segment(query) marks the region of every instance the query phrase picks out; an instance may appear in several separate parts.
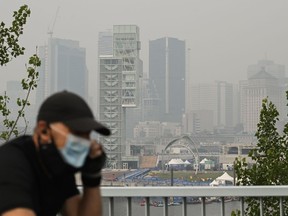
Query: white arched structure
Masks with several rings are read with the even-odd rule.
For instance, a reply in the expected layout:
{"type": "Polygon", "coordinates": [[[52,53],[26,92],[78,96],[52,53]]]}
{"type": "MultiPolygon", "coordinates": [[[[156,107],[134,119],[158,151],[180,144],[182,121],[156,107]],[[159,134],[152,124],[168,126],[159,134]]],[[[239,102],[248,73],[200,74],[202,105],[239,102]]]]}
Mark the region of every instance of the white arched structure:
{"type": "Polygon", "coordinates": [[[164,152],[169,148],[172,146],[180,146],[185,148],[192,154],[195,159],[196,169],[195,167],[196,175],[199,169],[199,154],[197,146],[195,142],[187,135],[184,135],[180,137],[173,140],[168,143],[164,150],[164,152]]]}

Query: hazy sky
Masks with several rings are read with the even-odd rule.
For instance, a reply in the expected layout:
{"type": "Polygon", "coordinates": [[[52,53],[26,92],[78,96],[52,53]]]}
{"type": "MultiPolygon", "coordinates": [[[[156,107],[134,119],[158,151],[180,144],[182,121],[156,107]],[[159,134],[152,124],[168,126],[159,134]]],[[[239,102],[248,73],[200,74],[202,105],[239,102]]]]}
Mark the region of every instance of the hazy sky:
{"type": "Polygon", "coordinates": [[[282,0],[171,0],[107,0],[103,1],[87,0],[80,1],[70,0],[32,0],[28,1],[18,0],[0,0],[0,19],[7,22],[11,19],[12,13],[22,4],[28,4],[33,12],[25,29],[24,35],[21,41],[23,46],[27,47],[27,55],[4,68],[0,68],[1,76],[1,90],[7,80],[15,79],[21,70],[23,70],[24,60],[35,51],[35,47],[47,43],[47,30],[52,27],[58,7],[59,9],[54,28],[53,36],[66,39],[79,40],[82,47],[86,48],[87,56],[87,64],[90,74],[90,84],[93,82],[97,68],[97,50],[98,32],[113,28],[113,24],[137,24],[140,28],[140,37],[142,45],[141,57],[144,62],[144,72],[148,71],[148,41],[165,36],[175,37],[186,41],[190,50],[190,72],[192,76],[193,82],[211,82],[215,80],[222,80],[235,83],[242,79],[246,79],[246,71],[248,65],[257,63],[257,61],[266,57],[279,64],[288,65],[288,28],[287,24],[288,16],[288,0],[282,0]]]}

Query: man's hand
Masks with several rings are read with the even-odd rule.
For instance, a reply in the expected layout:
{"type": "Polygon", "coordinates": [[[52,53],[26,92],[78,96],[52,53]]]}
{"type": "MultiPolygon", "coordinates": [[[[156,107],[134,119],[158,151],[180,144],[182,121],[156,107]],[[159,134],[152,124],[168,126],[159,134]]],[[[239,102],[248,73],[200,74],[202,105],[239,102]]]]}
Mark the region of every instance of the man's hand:
{"type": "Polygon", "coordinates": [[[106,161],[106,155],[101,145],[95,141],[92,141],[92,142],[89,154],[87,157],[83,166],[81,169],[81,174],[83,186],[88,187],[97,187],[100,185],[101,181],[101,171],[106,161]]]}

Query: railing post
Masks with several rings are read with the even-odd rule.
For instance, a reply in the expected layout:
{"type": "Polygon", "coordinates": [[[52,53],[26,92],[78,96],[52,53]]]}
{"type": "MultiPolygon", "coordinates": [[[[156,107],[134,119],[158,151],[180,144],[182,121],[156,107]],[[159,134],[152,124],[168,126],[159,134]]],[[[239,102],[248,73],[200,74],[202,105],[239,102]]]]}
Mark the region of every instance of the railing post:
{"type": "Polygon", "coordinates": [[[263,197],[261,197],[259,198],[260,204],[260,216],[263,216],[263,197]]]}
{"type": "Polygon", "coordinates": [[[113,197],[109,197],[109,216],[114,216],[114,198],[113,197]]]}
{"type": "Polygon", "coordinates": [[[163,212],[163,216],[168,216],[168,197],[164,197],[163,201],[164,199],[164,207],[163,212]]]}
{"type": "Polygon", "coordinates": [[[278,201],[280,201],[279,203],[280,207],[279,205],[280,209],[280,216],[284,216],[283,202],[283,197],[278,198],[281,199],[278,201]]]}
{"type": "Polygon", "coordinates": [[[183,197],[183,199],[182,203],[183,201],[182,206],[182,214],[183,216],[187,216],[187,197],[183,197]]]}
{"type": "Polygon", "coordinates": [[[221,216],[225,216],[225,202],[224,197],[221,197],[221,216]]]}
{"type": "Polygon", "coordinates": [[[146,204],[145,207],[145,216],[150,216],[150,197],[145,197],[146,204]]]}
{"type": "Polygon", "coordinates": [[[201,198],[202,202],[202,206],[201,211],[202,214],[200,215],[205,216],[206,216],[206,210],[205,197],[203,197],[201,198]]]}
{"type": "Polygon", "coordinates": [[[241,197],[241,215],[244,216],[246,215],[244,215],[245,213],[244,206],[245,202],[244,197],[241,197]]]}
{"type": "Polygon", "coordinates": [[[131,197],[127,197],[127,216],[132,216],[132,198],[131,197]]]}

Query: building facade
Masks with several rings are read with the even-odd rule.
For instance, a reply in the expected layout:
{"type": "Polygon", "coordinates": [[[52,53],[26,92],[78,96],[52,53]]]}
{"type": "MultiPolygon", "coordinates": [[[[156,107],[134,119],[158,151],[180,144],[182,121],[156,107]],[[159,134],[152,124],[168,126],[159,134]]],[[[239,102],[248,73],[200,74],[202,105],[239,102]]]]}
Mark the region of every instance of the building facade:
{"type": "Polygon", "coordinates": [[[141,106],[142,110],[142,121],[160,121],[160,112],[161,114],[160,107],[160,99],[156,89],[155,84],[152,79],[144,79],[142,83],[142,97],[141,102],[142,102],[141,106]]]}
{"type": "Polygon", "coordinates": [[[160,111],[159,120],[163,122],[181,122],[183,113],[185,112],[185,75],[186,71],[185,62],[185,41],[179,40],[175,38],[167,37],[149,41],[149,77],[154,83],[158,93],[160,101],[160,111]]]}
{"type": "Polygon", "coordinates": [[[113,33],[111,29],[110,31],[100,32],[99,31],[98,38],[98,56],[107,55],[113,55],[113,33]]]}
{"type": "Polygon", "coordinates": [[[260,71],[263,69],[269,74],[276,78],[277,79],[281,79],[285,78],[285,67],[284,65],[276,64],[271,60],[259,60],[257,64],[251,65],[248,66],[247,71],[247,77],[248,79],[255,75],[260,71]]]}
{"type": "Polygon", "coordinates": [[[42,100],[48,96],[54,93],[59,91],[66,90],[73,92],[81,96],[87,100],[88,88],[88,73],[86,65],[86,50],[80,46],[78,41],[64,39],[54,38],[48,38],[48,45],[40,47],[39,52],[39,56],[41,60],[41,66],[39,69],[39,84],[37,88],[37,105],[41,104],[42,100]]]}
{"type": "MultiPolygon", "coordinates": [[[[235,95],[234,93],[235,89],[232,84],[222,81],[216,81],[212,83],[193,84],[192,89],[190,96],[192,107],[192,111],[184,116],[190,117],[188,116],[193,115],[198,117],[194,118],[196,122],[197,118],[199,122],[207,122],[204,114],[202,113],[209,113],[209,111],[212,111],[213,120],[212,125],[215,128],[231,128],[237,123],[234,119],[235,99],[233,98],[235,95]]],[[[209,127],[204,127],[209,130],[209,127]]],[[[192,132],[191,130],[186,132],[192,132]]],[[[191,123],[196,125],[196,123],[191,123]]]]}
{"type": "Polygon", "coordinates": [[[115,57],[122,58],[122,108],[137,107],[139,104],[139,79],[142,75],[142,62],[140,59],[139,53],[141,48],[141,44],[139,38],[139,27],[132,25],[114,25],[113,30],[113,56],[115,57]]]}
{"type": "Polygon", "coordinates": [[[109,56],[101,57],[100,55],[99,62],[100,81],[99,86],[100,86],[99,105],[99,120],[106,125],[111,131],[111,135],[108,137],[100,137],[100,141],[103,145],[105,149],[107,156],[107,166],[110,167],[116,168],[118,161],[121,161],[121,157],[123,149],[123,143],[125,139],[125,122],[121,99],[122,97],[122,58],[116,58],[112,56],[108,57],[109,56]]]}
{"type": "Polygon", "coordinates": [[[190,112],[185,114],[183,118],[183,124],[182,122],[183,128],[183,129],[185,132],[196,133],[206,132],[211,133],[214,131],[213,120],[213,111],[211,110],[206,110],[202,109],[204,110],[194,110],[190,112]]]}
{"type": "Polygon", "coordinates": [[[127,124],[128,113],[130,108],[137,108],[139,104],[139,79],[142,75],[142,62],[139,57],[140,46],[139,35],[139,28],[134,25],[115,25],[113,28],[113,55],[109,56],[108,55],[99,57],[100,85],[100,121],[107,125],[111,129],[112,134],[109,138],[105,137],[100,137],[100,140],[104,147],[108,158],[108,166],[114,168],[122,168],[122,158],[127,154],[126,149],[126,138],[127,128],[132,128],[129,130],[133,131],[133,127],[127,124]]]}
{"type": "Polygon", "coordinates": [[[283,101],[285,101],[285,92],[282,86],[280,85],[279,80],[267,72],[262,68],[258,73],[247,79],[249,80],[240,81],[240,90],[241,112],[241,121],[243,125],[244,132],[251,133],[255,133],[260,117],[260,113],[262,106],[262,100],[268,97],[268,100],[273,102],[276,106],[280,114],[280,120],[284,118],[283,107],[283,101]]]}

